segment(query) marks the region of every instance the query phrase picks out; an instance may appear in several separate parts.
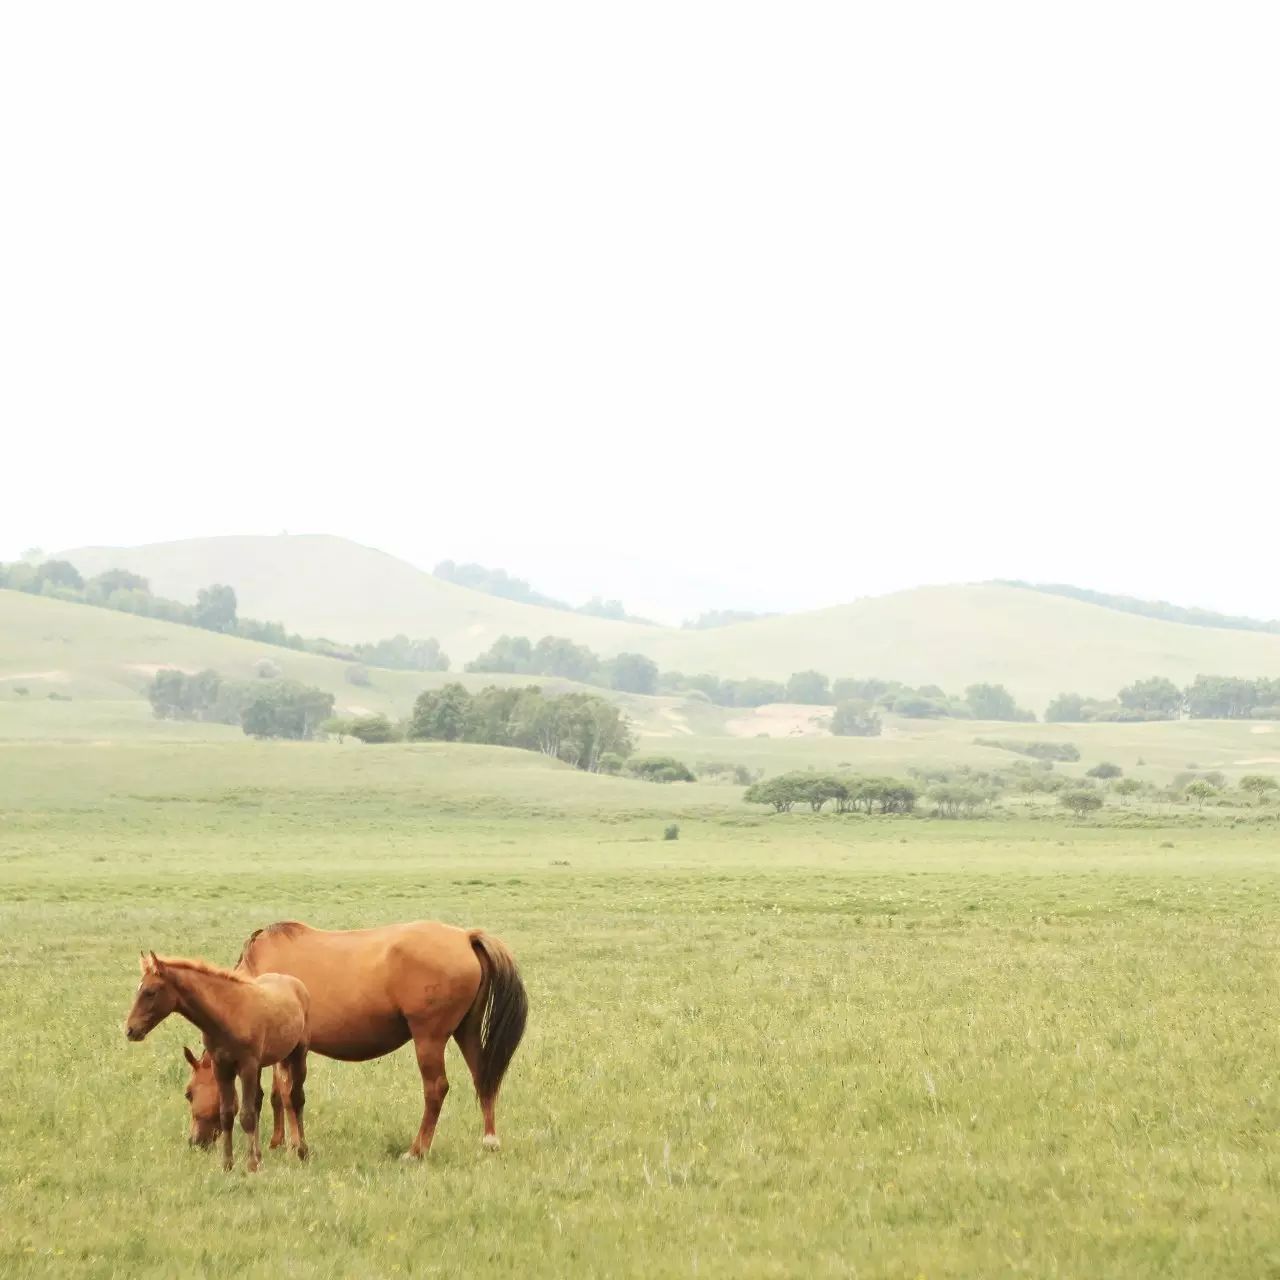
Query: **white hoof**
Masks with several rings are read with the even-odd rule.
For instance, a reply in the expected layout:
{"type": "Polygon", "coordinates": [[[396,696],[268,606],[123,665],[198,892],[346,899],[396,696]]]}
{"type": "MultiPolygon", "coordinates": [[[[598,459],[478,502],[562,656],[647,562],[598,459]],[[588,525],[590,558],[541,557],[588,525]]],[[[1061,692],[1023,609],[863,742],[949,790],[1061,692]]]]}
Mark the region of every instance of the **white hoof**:
{"type": "Polygon", "coordinates": [[[410,1150],[403,1153],[400,1158],[403,1161],[413,1161],[422,1159],[421,1155],[410,1150]]]}
{"type": "Polygon", "coordinates": [[[501,1148],[500,1141],[496,1134],[487,1134],[482,1139],[482,1147],[488,1150],[495,1151],[501,1148]]]}

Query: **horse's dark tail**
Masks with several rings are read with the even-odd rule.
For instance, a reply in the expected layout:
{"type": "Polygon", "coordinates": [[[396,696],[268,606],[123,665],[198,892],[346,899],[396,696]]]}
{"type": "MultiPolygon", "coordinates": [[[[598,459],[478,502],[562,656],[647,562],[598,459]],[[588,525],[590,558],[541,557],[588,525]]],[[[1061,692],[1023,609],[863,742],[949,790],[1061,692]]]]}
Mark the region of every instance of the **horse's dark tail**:
{"type": "Polygon", "coordinates": [[[504,943],[480,930],[471,930],[470,939],[485,972],[485,978],[472,1011],[481,1018],[480,1049],[477,1089],[482,1099],[495,1097],[511,1060],[524,1035],[528,1011],[527,995],[513,956],[504,943]]]}

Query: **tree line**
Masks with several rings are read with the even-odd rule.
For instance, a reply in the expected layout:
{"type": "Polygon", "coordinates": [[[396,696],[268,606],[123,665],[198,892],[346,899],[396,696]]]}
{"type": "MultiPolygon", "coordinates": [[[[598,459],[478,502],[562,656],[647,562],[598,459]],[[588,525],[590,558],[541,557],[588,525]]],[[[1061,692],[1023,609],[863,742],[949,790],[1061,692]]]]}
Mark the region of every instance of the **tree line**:
{"type": "Polygon", "coordinates": [[[304,740],[313,738],[334,709],[334,695],[293,680],[267,678],[254,681],[227,681],[211,669],[192,674],[173,669],[158,670],[146,690],[156,718],[239,724],[247,736],[304,740]]]}
{"type": "Polygon", "coordinates": [[[533,589],[528,581],[512,575],[500,568],[491,568],[475,563],[457,563],[452,560],[442,560],[433,569],[433,576],[449,582],[501,598],[552,609],[615,620],[656,626],[651,620],[628,614],[620,600],[593,597],[583,605],[573,606],[564,601],[547,596],[533,589]]]}
{"type": "Polygon", "coordinates": [[[237,595],[231,586],[215,583],[198,591],[196,602],[190,605],[154,594],[146,577],[121,569],[110,569],[86,580],[70,561],[53,559],[33,563],[23,561],[0,565],[0,587],[182,624],[271,645],[384,668],[423,671],[447,671],[451,663],[435,638],[415,639],[400,635],[370,643],[347,645],[324,638],[308,638],[288,631],[281,623],[261,621],[239,616],[237,595]]]}
{"type": "Polygon", "coordinates": [[[1137,722],[1173,720],[1185,715],[1193,719],[1280,719],[1280,678],[1246,678],[1198,674],[1191,684],[1181,689],[1166,677],[1155,677],[1138,681],[1120,690],[1113,700],[1091,699],[1077,693],[1061,693],[1047,708],[1045,718],[1047,722],[1070,723],[1093,722],[1137,722]]]}

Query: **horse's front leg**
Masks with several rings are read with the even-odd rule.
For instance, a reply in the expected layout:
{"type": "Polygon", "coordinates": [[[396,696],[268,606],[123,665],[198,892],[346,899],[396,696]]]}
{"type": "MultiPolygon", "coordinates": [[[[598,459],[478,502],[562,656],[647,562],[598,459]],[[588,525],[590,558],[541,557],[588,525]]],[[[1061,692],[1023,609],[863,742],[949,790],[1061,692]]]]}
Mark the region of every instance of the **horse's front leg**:
{"type": "Polygon", "coordinates": [[[230,1172],[234,1165],[232,1135],[237,1108],[236,1089],[236,1074],[234,1064],[221,1062],[215,1059],[215,1078],[219,1091],[219,1117],[222,1140],[224,1170],[230,1172]]]}
{"type": "Polygon", "coordinates": [[[260,1065],[255,1059],[241,1067],[240,1076],[242,1102],[241,1109],[241,1124],[249,1140],[249,1149],[247,1167],[249,1172],[258,1172],[261,1161],[261,1155],[258,1131],[258,1122],[262,1090],[260,1076],[260,1065]]]}

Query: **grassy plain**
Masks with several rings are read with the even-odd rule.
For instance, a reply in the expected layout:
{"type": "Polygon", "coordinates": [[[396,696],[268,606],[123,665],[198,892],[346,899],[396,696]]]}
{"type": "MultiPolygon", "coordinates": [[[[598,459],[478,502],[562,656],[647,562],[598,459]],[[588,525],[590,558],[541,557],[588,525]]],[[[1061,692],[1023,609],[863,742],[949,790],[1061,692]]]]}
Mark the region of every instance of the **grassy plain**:
{"type": "Polygon", "coordinates": [[[1089,824],[1003,817],[973,823],[749,812],[726,786],[664,787],[574,773],[527,753],[468,747],[149,741],[0,743],[0,1060],[7,1103],[0,1112],[0,1274],[7,1276],[330,1276],[453,1275],[1280,1276],[1280,1076],[1276,1068],[1280,866],[1274,827],[1117,814],[1089,824]],[[419,915],[486,926],[515,947],[531,994],[532,1022],[499,1104],[503,1152],[485,1156],[466,1070],[451,1051],[452,1091],[430,1160],[411,1167],[397,1160],[420,1116],[420,1089],[410,1053],[355,1067],[313,1059],[308,1119],[314,1159],[300,1167],[276,1152],[255,1179],[185,1147],[180,1048],[192,1030],[171,1020],[138,1047],[121,1034],[142,945],[232,961],[251,928],[287,916],[337,928],[419,915]]]}

